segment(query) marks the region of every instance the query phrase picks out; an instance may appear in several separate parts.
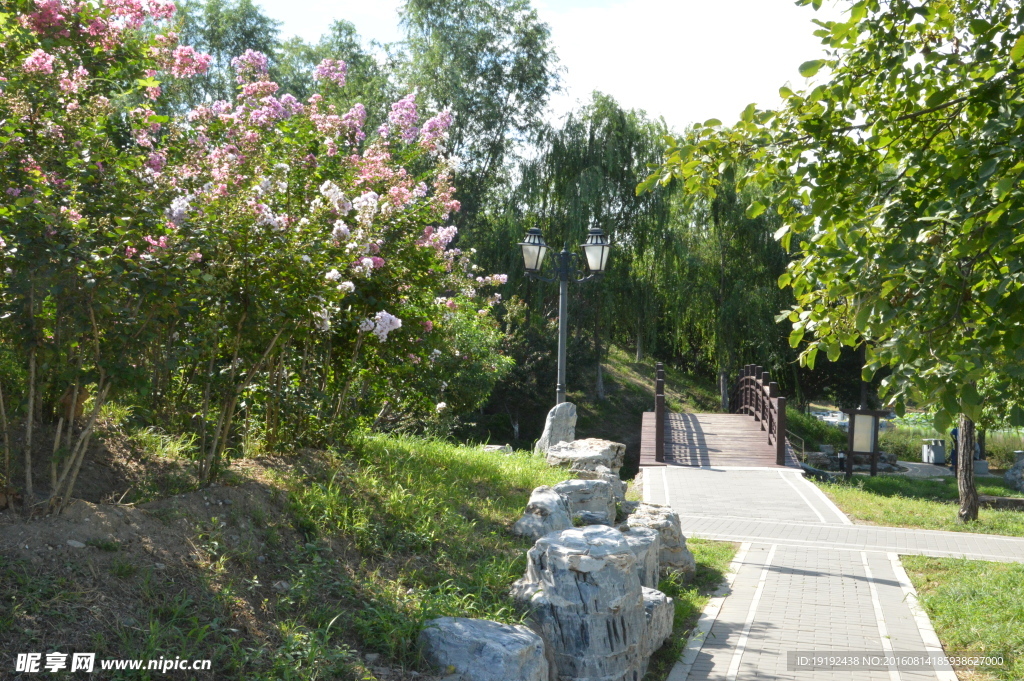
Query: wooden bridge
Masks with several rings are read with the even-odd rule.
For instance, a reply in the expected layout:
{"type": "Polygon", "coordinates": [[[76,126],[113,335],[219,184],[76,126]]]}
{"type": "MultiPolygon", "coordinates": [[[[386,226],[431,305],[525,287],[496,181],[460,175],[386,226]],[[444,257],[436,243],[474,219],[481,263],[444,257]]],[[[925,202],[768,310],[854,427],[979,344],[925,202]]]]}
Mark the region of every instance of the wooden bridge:
{"type": "Polygon", "coordinates": [[[665,412],[664,367],[658,363],[655,384],[655,411],[644,413],[643,420],[640,459],[640,466],[757,467],[800,467],[786,441],[786,398],[779,395],[778,386],[760,366],[749,365],[744,368],[730,397],[730,413],[679,414],[665,412]]]}

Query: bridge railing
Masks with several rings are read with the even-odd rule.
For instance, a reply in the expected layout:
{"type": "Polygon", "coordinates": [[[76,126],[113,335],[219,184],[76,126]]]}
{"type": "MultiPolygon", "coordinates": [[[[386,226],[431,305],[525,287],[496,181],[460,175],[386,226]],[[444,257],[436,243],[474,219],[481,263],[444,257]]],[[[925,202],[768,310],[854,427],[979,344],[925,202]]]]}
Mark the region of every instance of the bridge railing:
{"type": "Polygon", "coordinates": [[[659,362],[656,366],[655,393],[655,460],[658,462],[665,462],[665,416],[666,412],[664,384],[665,386],[665,376],[663,363],[659,362]]]}
{"type": "Polygon", "coordinates": [[[764,371],[762,367],[754,365],[746,365],[741,372],[730,400],[730,412],[750,415],[760,423],[762,430],[766,431],[768,443],[776,448],[776,465],[785,465],[786,445],[786,398],[779,394],[778,384],[771,380],[769,372],[764,371]]]}

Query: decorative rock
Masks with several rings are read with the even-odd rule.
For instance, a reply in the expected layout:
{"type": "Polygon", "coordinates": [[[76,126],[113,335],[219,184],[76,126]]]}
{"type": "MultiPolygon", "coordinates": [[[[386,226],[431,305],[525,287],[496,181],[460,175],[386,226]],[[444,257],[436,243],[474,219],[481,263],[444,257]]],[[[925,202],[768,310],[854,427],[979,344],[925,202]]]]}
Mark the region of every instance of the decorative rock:
{"type": "Polygon", "coordinates": [[[572,512],[589,511],[604,514],[610,521],[614,521],[616,514],[615,501],[612,496],[611,487],[609,483],[603,480],[569,480],[556,484],[554,490],[566,498],[572,512]]]}
{"type": "Polygon", "coordinates": [[[571,467],[575,470],[593,469],[594,466],[602,465],[617,474],[622,467],[625,455],[625,445],[607,440],[595,438],[586,438],[552,446],[547,449],[547,461],[550,465],[571,467]]]}
{"type": "Polygon", "coordinates": [[[583,468],[585,469],[572,468],[571,471],[575,473],[577,478],[583,480],[603,480],[609,483],[613,499],[620,503],[625,501],[625,484],[621,479],[617,473],[613,473],[608,467],[601,465],[593,465],[592,468],[583,468]]]}
{"type": "Polygon", "coordinates": [[[67,540],[67,545],[73,548],[85,548],[86,544],[76,540],[67,540]]]}
{"type": "Polygon", "coordinates": [[[440,669],[454,668],[464,681],[505,681],[513,679],[525,681],[549,681],[549,666],[545,656],[544,643],[540,636],[524,626],[508,625],[487,620],[447,617],[427,621],[419,637],[419,644],[426,660],[440,669]]]}
{"type": "Polygon", "coordinates": [[[647,632],[643,640],[645,659],[661,647],[672,632],[674,620],[674,600],[655,588],[643,587],[642,591],[647,627],[647,632]]]}
{"type": "Polygon", "coordinates": [[[622,512],[627,516],[633,514],[637,509],[640,506],[641,502],[635,501],[627,501],[629,500],[621,502],[622,512]]]}
{"type": "Polygon", "coordinates": [[[640,585],[635,569],[636,557],[621,532],[609,527],[591,526],[547,535],[538,540],[527,556],[528,563],[525,575],[513,585],[512,594],[516,601],[530,610],[534,629],[544,640],[555,667],[552,677],[564,681],[634,681],[641,678],[646,669],[647,658],[643,641],[648,625],[640,585]]]}
{"type": "Polygon", "coordinates": [[[574,526],[579,526],[602,525],[611,526],[613,523],[604,512],[582,511],[573,514],[573,522],[574,526]]]}
{"type": "Polygon", "coordinates": [[[567,500],[550,486],[542,486],[533,490],[529,499],[524,516],[517,521],[512,528],[513,533],[517,535],[537,539],[551,532],[572,528],[571,510],[567,500]]]}
{"type": "Polygon", "coordinates": [[[1013,466],[1004,473],[1004,480],[1007,486],[1018,491],[1024,491],[1024,460],[1020,460],[1013,466]]]}
{"type": "Polygon", "coordinates": [[[657,588],[659,581],[659,571],[660,536],[658,531],[647,527],[630,527],[624,524],[620,529],[630,548],[637,557],[636,569],[640,583],[643,587],[657,588]]]}
{"type": "Polygon", "coordinates": [[[659,531],[660,538],[659,562],[662,573],[680,572],[691,577],[695,571],[695,559],[686,546],[686,540],[682,533],[679,517],[670,507],[657,504],[642,503],[626,522],[631,527],[645,527],[659,531]]]}
{"type": "Polygon", "coordinates": [[[510,454],[514,451],[511,446],[507,444],[503,445],[487,445],[483,446],[483,450],[489,452],[505,454],[510,454]]]}
{"type": "Polygon", "coordinates": [[[543,432],[535,447],[535,453],[547,453],[552,446],[562,442],[572,442],[575,438],[575,428],[577,417],[576,407],[573,403],[563,402],[550,410],[547,416],[543,432]]]}

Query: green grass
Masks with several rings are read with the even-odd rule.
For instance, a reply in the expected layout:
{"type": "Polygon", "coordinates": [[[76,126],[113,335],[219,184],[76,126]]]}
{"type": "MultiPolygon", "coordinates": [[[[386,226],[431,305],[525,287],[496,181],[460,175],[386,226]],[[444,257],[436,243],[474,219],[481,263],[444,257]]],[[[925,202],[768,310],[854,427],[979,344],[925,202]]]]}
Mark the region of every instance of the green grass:
{"type": "Polygon", "coordinates": [[[928,614],[944,647],[947,652],[1008,653],[1014,658],[1008,667],[987,670],[981,675],[971,678],[1018,681],[1024,677],[1024,565],[916,556],[901,556],[902,561],[920,596],[921,603],[928,614]]]}
{"type": "MultiPolygon", "coordinates": [[[[857,476],[850,482],[816,483],[839,507],[842,511],[857,520],[878,525],[1020,536],[1024,536],[1024,512],[981,508],[978,521],[964,524],[957,522],[956,516],[959,505],[956,481],[952,479],[938,481],[915,479],[899,476],[884,475],[875,477],[857,476]]],[[[978,479],[978,493],[987,495],[1024,497],[1024,493],[1011,490],[996,479],[990,480],[978,479]]]]}
{"type": "Polygon", "coordinates": [[[697,563],[696,572],[692,581],[685,585],[671,577],[659,583],[659,589],[674,599],[675,615],[672,635],[662,648],[655,652],[651,659],[645,681],[664,681],[681,656],[688,638],[704,608],[711,599],[711,595],[723,580],[728,567],[738,548],[732,543],[691,538],[687,540],[687,545],[694,555],[697,563]]]}
{"type": "Polygon", "coordinates": [[[819,445],[832,445],[839,451],[846,448],[848,441],[848,435],[837,427],[820,420],[811,415],[803,413],[793,408],[786,408],[787,429],[804,440],[806,451],[819,451],[819,445]]]}

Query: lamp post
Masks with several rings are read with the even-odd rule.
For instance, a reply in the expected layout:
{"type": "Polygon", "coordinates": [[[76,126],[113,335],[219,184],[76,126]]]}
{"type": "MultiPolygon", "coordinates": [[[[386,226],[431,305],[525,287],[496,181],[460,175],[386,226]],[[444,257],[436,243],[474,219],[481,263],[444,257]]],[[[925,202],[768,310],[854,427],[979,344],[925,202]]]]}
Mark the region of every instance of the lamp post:
{"type": "Polygon", "coordinates": [[[545,282],[560,281],[559,302],[558,367],[556,393],[556,405],[565,402],[566,383],[565,376],[567,332],[567,308],[568,284],[570,280],[580,283],[597,278],[605,271],[610,250],[609,240],[600,228],[590,228],[587,239],[581,246],[584,252],[589,274],[585,274],[577,267],[578,255],[567,250],[567,243],[560,252],[555,255],[554,276],[546,277],[540,274],[546,254],[549,248],[544,241],[541,231],[535,227],[528,231],[524,241],[520,242],[527,276],[532,279],[545,282]]]}

